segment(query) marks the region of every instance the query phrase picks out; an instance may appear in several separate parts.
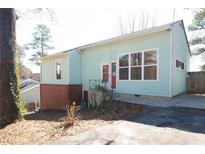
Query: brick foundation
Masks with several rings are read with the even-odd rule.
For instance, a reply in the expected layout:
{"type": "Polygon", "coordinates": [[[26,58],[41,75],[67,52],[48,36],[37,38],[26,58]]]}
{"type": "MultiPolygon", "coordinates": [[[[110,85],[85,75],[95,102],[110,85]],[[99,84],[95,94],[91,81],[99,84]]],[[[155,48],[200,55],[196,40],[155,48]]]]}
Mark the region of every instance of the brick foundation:
{"type": "Polygon", "coordinates": [[[76,101],[77,104],[80,104],[80,102],[82,99],[82,85],[59,85],[45,84],[41,84],[40,87],[40,104],[41,110],[52,109],[63,109],[65,105],[68,100],[75,101],[76,101]]]}

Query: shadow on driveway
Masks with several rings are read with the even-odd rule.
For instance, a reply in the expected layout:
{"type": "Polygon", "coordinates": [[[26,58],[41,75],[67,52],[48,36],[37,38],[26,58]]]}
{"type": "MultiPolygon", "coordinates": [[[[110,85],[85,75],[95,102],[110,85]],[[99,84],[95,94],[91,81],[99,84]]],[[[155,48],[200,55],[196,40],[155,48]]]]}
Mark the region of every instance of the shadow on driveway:
{"type": "MultiPolygon", "coordinates": [[[[124,103],[115,102],[114,104],[105,109],[101,110],[92,109],[86,110],[81,112],[81,120],[88,120],[95,119],[106,120],[110,120],[114,121],[123,120],[159,127],[175,128],[179,130],[196,133],[200,133],[205,134],[205,110],[199,109],[179,107],[175,106],[169,107],[158,107],[138,105],[134,104],[124,103]],[[126,114],[127,110],[132,110],[127,118],[124,113],[126,114]],[[120,113],[124,116],[119,117],[120,113]]],[[[38,120],[57,121],[61,121],[64,116],[65,118],[65,111],[42,111],[44,112],[39,112],[27,115],[25,115],[25,120],[38,120]]],[[[188,102],[183,100],[188,100],[193,101],[194,104],[199,102],[199,98],[202,99],[201,102],[202,104],[205,97],[200,97],[186,95],[186,96],[177,97],[175,102],[188,102]]]]}
{"type": "Polygon", "coordinates": [[[130,121],[144,124],[149,125],[151,125],[159,127],[167,127],[174,128],[185,131],[197,133],[201,133],[205,134],[205,110],[197,109],[184,108],[172,107],[167,108],[155,107],[146,107],[147,110],[138,115],[134,115],[126,119],[126,120],[130,121]]]}

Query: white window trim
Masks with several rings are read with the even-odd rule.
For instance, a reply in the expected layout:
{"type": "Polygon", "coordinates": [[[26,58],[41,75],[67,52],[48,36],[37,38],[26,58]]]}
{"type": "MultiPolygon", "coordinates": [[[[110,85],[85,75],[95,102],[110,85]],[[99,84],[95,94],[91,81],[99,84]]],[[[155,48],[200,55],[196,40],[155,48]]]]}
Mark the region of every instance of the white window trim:
{"type": "Polygon", "coordinates": [[[118,72],[116,72],[118,77],[117,78],[118,82],[119,80],[119,70],[121,68],[128,68],[128,80],[124,79],[122,79],[119,81],[126,81],[130,80],[130,66],[129,68],[130,63],[129,58],[130,60],[130,54],[128,53],[123,53],[118,55],[118,61],[117,59],[118,65],[116,69],[118,70],[118,72]],[[124,56],[122,55],[128,55],[128,66],[119,66],[120,62],[119,64],[119,60],[120,56],[124,56]]]}
{"type": "Polygon", "coordinates": [[[62,80],[62,61],[60,60],[56,60],[55,63],[55,80],[58,81],[62,80]],[[61,68],[61,79],[57,79],[57,69],[56,65],[59,64],[60,64],[61,68]]]}
{"type": "Polygon", "coordinates": [[[176,70],[180,71],[185,72],[185,67],[186,69],[185,64],[181,59],[177,58],[176,58],[175,62],[175,66],[176,70]],[[176,62],[177,60],[184,64],[184,69],[178,68],[177,69],[176,62]]]}
{"type": "MultiPolygon", "coordinates": [[[[140,50],[129,52],[118,54],[117,65],[117,81],[140,81],[138,82],[145,81],[159,81],[159,49],[157,48],[152,48],[150,49],[140,50]],[[133,53],[138,53],[141,52],[142,54],[142,65],[140,65],[142,68],[142,79],[140,80],[131,80],[130,78],[131,72],[130,68],[133,66],[130,66],[131,61],[130,56],[133,53]],[[128,54],[129,56],[129,62],[128,71],[129,77],[128,75],[128,80],[125,80],[119,79],[119,69],[124,67],[119,67],[119,59],[122,55],[126,55],[128,54]],[[156,80],[144,80],[144,66],[157,66],[157,76],[156,80]],[[156,64],[144,65],[144,52],[153,51],[153,50],[157,52],[157,62],[156,64]]],[[[126,66],[125,68],[127,68],[126,66]]]]}

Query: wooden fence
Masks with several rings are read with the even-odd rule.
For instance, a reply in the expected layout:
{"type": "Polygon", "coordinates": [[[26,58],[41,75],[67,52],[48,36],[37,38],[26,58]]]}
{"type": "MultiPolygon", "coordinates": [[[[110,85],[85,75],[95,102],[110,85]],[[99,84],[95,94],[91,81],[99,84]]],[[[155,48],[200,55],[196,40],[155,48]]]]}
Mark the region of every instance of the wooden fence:
{"type": "Polygon", "coordinates": [[[199,93],[197,94],[205,93],[205,72],[188,72],[187,85],[187,93],[199,93]]]}

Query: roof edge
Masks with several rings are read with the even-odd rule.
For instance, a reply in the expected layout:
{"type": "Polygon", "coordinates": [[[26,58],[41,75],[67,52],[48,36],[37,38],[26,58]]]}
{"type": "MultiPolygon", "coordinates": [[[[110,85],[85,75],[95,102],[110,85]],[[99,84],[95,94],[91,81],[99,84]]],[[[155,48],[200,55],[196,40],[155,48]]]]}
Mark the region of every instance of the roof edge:
{"type": "Polygon", "coordinates": [[[112,42],[123,40],[129,39],[142,36],[145,35],[146,35],[162,31],[166,30],[171,28],[170,24],[167,24],[165,25],[153,27],[147,29],[141,30],[143,31],[138,31],[134,32],[119,36],[107,39],[93,43],[85,45],[78,47],[76,48],[80,50],[83,49],[90,48],[90,47],[106,44],[112,42]]]}
{"type": "MultiPolygon", "coordinates": [[[[179,21],[171,22],[169,23],[164,25],[151,27],[143,30],[134,32],[119,36],[115,37],[114,37],[100,41],[92,43],[85,45],[80,46],[75,48],[60,52],[43,57],[39,58],[39,60],[45,60],[43,59],[53,58],[58,56],[63,55],[69,52],[70,51],[75,50],[79,50],[89,48],[94,46],[106,44],[112,42],[123,40],[129,39],[142,36],[145,35],[151,34],[157,32],[163,31],[169,29],[171,29],[171,25],[180,22],[182,22],[184,27],[184,25],[183,20],[177,20],[179,21]]],[[[187,35],[186,34],[185,30],[183,27],[184,30],[186,39],[187,43],[188,43],[187,35]]],[[[190,54],[191,54],[189,46],[189,43],[188,46],[190,54]]]]}
{"type": "Polygon", "coordinates": [[[51,58],[53,58],[57,57],[62,56],[68,53],[68,51],[62,51],[64,52],[60,52],[49,55],[42,57],[39,58],[39,60],[43,60],[51,58]]]}

